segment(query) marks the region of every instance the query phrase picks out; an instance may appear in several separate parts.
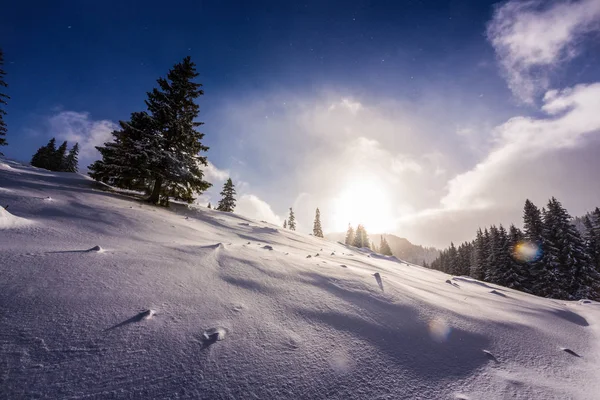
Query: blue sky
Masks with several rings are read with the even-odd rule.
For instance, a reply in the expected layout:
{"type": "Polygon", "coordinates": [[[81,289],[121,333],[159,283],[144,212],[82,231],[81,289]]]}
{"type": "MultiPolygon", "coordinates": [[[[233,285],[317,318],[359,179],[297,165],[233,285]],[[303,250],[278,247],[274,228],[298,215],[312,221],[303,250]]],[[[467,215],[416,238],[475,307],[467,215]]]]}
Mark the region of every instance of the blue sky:
{"type": "MultiPolygon", "coordinates": [[[[51,137],[83,141],[83,163],[96,157],[92,145],[101,143],[115,122],[144,107],[145,94],[172,65],[188,54],[197,64],[206,95],[199,100],[211,165],[208,175],[218,189],[227,175],[239,183],[240,212],[281,223],[289,206],[297,208],[302,229],[309,230],[315,206],[321,207],[325,230],[338,230],[350,222],[365,222],[372,230],[394,232],[418,242],[440,245],[469,238],[478,224],[517,222],[521,205],[527,196],[542,204],[551,195],[559,196],[574,214],[598,205],[598,191],[590,191],[583,161],[598,144],[594,121],[589,121],[574,134],[572,125],[556,128],[550,121],[563,117],[567,108],[579,107],[600,80],[598,28],[600,11],[595,0],[540,2],[445,1],[243,2],[91,2],[15,3],[4,7],[0,20],[0,33],[11,100],[8,107],[9,146],[2,150],[9,157],[26,160],[51,137]],[[580,84],[587,85],[575,94],[561,91],[580,84]],[[464,229],[448,230],[448,221],[460,222],[464,229]],[[554,175],[548,172],[561,157],[565,159],[554,175]],[[558,129],[561,133],[550,147],[547,140],[558,129]]],[[[214,191],[208,192],[199,201],[215,201],[214,191]]]]}

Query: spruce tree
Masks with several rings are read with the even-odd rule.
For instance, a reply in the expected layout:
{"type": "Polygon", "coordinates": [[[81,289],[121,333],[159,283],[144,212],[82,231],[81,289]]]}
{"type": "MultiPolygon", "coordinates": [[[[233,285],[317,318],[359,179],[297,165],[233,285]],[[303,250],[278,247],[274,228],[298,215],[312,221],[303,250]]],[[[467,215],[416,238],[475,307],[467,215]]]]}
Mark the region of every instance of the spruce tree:
{"type": "Polygon", "coordinates": [[[156,168],[160,158],[157,153],[161,139],[156,131],[153,118],[145,112],[133,112],[129,121],[119,121],[120,128],[112,132],[113,140],[95,148],[102,154],[102,159],[95,162],[89,166],[89,175],[96,180],[118,187],[133,190],[138,190],[149,193],[153,183],[151,171],[156,168]]]}
{"type": "Polygon", "coordinates": [[[352,246],[354,241],[355,235],[354,230],[350,224],[349,224],[345,239],[345,244],[348,245],[352,246]]]}
{"type": "Polygon", "coordinates": [[[474,242],[474,254],[473,259],[469,273],[470,276],[478,280],[485,280],[485,273],[487,269],[488,250],[484,235],[480,228],[479,228],[477,232],[475,241],[474,242]]]}
{"type": "Polygon", "coordinates": [[[374,241],[371,241],[369,245],[369,248],[375,253],[379,253],[379,250],[374,241]]]}
{"type": "Polygon", "coordinates": [[[78,161],[79,147],[78,143],[75,143],[75,144],[71,149],[68,154],[65,160],[65,164],[64,169],[65,172],[77,172],[78,170],[78,161]]]}
{"type": "Polygon", "coordinates": [[[487,229],[486,232],[487,236],[486,240],[487,244],[487,255],[485,276],[484,281],[495,283],[497,279],[498,273],[498,265],[497,261],[500,253],[501,244],[499,236],[499,230],[495,225],[491,225],[489,229],[489,235],[487,229]]]}
{"type": "Polygon", "coordinates": [[[32,166],[49,170],[52,170],[54,163],[56,151],[56,142],[55,138],[52,138],[47,145],[39,148],[32,158],[31,163],[32,166]]]}
{"type": "Polygon", "coordinates": [[[393,255],[390,247],[384,235],[381,235],[380,240],[379,252],[384,255],[388,255],[389,256],[393,255]]]}
{"type": "Polygon", "coordinates": [[[287,229],[287,220],[284,220],[283,227],[285,229],[287,229]]]}
{"type": "Polygon", "coordinates": [[[355,232],[353,243],[352,245],[355,247],[360,248],[370,248],[370,243],[367,232],[363,225],[359,224],[355,232]]]}
{"type": "Polygon", "coordinates": [[[294,231],[296,230],[296,226],[295,217],[294,213],[291,207],[289,209],[288,226],[290,230],[294,231]]]}
{"type": "Polygon", "coordinates": [[[507,264],[502,272],[501,279],[502,285],[513,289],[530,292],[527,274],[526,262],[515,256],[516,248],[523,243],[524,235],[518,228],[511,224],[509,228],[507,239],[508,249],[510,256],[507,260],[507,264]]]}
{"type": "Polygon", "coordinates": [[[203,179],[204,175],[201,166],[207,166],[207,158],[199,154],[209,149],[200,142],[205,135],[196,129],[204,123],[195,121],[199,111],[199,106],[193,101],[204,93],[200,84],[192,81],[199,75],[196,71],[195,65],[188,56],[169,71],[166,78],[158,78],[158,87],[147,94],[146,104],[155,124],[160,139],[159,144],[160,148],[156,154],[158,158],[152,165],[153,188],[148,201],[156,205],[160,201],[165,205],[170,197],[192,203],[194,193],[198,193],[207,189],[212,185],[203,179]]]}
{"type": "Polygon", "coordinates": [[[207,206],[208,209],[212,209],[211,203],[209,202],[207,206]]]}
{"type": "MultiPolygon", "coordinates": [[[[3,56],[3,52],[0,47],[0,146],[4,146],[8,144],[5,137],[7,133],[7,128],[5,120],[4,122],[4,117],[7,113],[3,108],[3,106],[7,105],[7,100],[11,98],[3,92],[3,88],[9,87],[8,86],[3,77],[7,74],[6,73],[3,68],[4,61],[3,56]]],[[[0,150],[0,155],[4,155],[3,154],[0,150]]]]}
{"type": "Polygon", "coordinates": [[[553,284],[551,275],[549,274],[546,266],[548,258],[546,254],[544,239],[544,226],[542,213],[531,201],[527,199],[524,206],[523,220],[524,224],[523,228],[524,234],[524,239],[531,244],[536,246],[541,257],[537,259],[529,260],[526,269],[526,274],[530,281],[529,286],[533,294],[544,297],[549,295],[550,288],[553,284]]]}
{"type": "Polygon", "coordinates": [[[66,156],[68,145],[67,141],[64,141],[59,147],[54,154],[52,158],[52,166],[50,169],[54,171],[64,171],[66,164],[66,156]]]}
{"type": "Polygon", "coordinates": [[[233,212],[235,207],[236,200],[235,198],[236,192],[233,184],[231,178],[228,178],[224,185],[223,189],[220,194],[222,197],[217,206],[217,210],[227,212],[233,212]]]}
{"type": "Polygon", "coordinates": [[[510,253],[508,235],[504,227],[500,225],[497,230],[497,234],[495,248],[496,253],[494,257],[495,268],[493,269],[492,278],[488,281],[490,282],[504,286],[506,286],[504,279],[509,272],[511,267],[511,257],[510,253]]]}
{"type": "Polygon", "coordinates": [[[316,211],[314,223],[313,228],[313,234],[314,236],[323,238],[324,237],[321,225],[319,208],[317,208],[316,211]]]}
{"type": "Polygon", "coordinates": [[[563,299],[572,299],[590,290],[586,285],[586,277],[590,272],[590,264],[585,251],[583,241],[575,226],[571,224],[571,217],[567,211],[557,199],[552,197],[548,204],[544,220],[545,259],[547,272],[550,276],[551,286],[545,296],[563,299]]]}
{"type": "Polygon", "coordinates": [[[596,208],[593,212],[585,216],[584,221],[584,225],[586,230],[585,235],[585,242],[588,254],[593,267],[596,271],[600,273],[600,209],[596,208]]]}
{"type": "Polygon", "coordinates": [[[203,124],[195,120],[199,112],[199,107],[194,101],[202,94],[201,85],[192,81],[198,76],[191,58],[187,57],[168,71],[167,77],[158,79],[158,87],[147,93],[146,103],[148,112],[131,113],[131,121],[120,121],[120,129],[113,132],[113,140],[98,148],[103,158],[90,166],[90,175],[95,179],[121,187],[145,191],[150,194],[148,201],[152,203],[167,205],[170,197],[190,203],[194,200],[193,195],[201,192],[212,186],[204,180],[202,166],[207,166],[206,156],[199,155],[209,149],[200,142],[205,135],[196,129],[203,124]]]}
{"type": "Polygon", "coordinates": [[[457,250],[457,269],[455,273],[457,275],[469,275],[471,262],[472,258],[472,244],[467,242],[460,244],[457,250]]]}

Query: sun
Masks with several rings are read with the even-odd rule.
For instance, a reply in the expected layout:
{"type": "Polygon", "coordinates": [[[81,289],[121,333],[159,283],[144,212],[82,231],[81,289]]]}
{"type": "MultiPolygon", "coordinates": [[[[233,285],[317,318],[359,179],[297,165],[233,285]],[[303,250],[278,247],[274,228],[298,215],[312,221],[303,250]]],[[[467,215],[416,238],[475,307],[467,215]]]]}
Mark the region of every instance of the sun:
{"type": "Polygon", "coordinates": [[[392,208],[390,201],[390,197],[385,189],[385,185],[377,178],[367,178],[353,179],[347,183],[341,194],[334,199],[333,204],[334,215],[333,219],[335,230],[339,232],[346,231],[349,222],[355,229],[358,224],[364,225],[368,232],[377,233],[383,233],[388,231],[393,227],[392,208]]]}

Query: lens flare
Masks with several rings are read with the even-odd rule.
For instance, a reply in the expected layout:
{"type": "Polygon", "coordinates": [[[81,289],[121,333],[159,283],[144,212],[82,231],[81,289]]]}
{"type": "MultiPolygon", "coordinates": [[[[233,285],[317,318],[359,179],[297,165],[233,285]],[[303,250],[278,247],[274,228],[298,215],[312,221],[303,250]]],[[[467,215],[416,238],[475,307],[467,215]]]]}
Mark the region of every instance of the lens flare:
{"type": "Polygon", "coordinates": [[[447,339],[451,331],[451,328],[444,319],[440,318],[435,318],[429,322],[429,332],[432,339],[440,343],[445,342],[447,339]]]}
{"type": "Polygon", "coordinates": [[[540,247],[536,244],[532,242],[526,241],[521,241],[514,247],[512,257],[519,261],[526,262],[531,262],[539,260],[541,258],[542,254],[540,247]]]}

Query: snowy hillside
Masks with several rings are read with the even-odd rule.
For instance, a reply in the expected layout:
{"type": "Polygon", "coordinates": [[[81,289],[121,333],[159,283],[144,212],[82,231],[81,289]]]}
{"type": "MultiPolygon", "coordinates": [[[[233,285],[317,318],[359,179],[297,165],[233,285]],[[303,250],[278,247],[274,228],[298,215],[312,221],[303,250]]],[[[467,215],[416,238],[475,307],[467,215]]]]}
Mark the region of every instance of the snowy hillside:
{"type": "Polygon", "coordinates": [[[0,211],[0,398],[107,398],[272,399],[598,399],[600,391],[600,304],[591,302],[568,302],[543,299],[465,278],[456,277],[357,251],[336,243],[296,233],[237,215],[178,205],[165,209],[148,205],[126,195],[100,191],[90,179],[77,174],[53,173],[0,160],[0,205],[9,207],[0,211]],[[374,273],[382,277],[384,292],[377,285],[374,273]]]}

